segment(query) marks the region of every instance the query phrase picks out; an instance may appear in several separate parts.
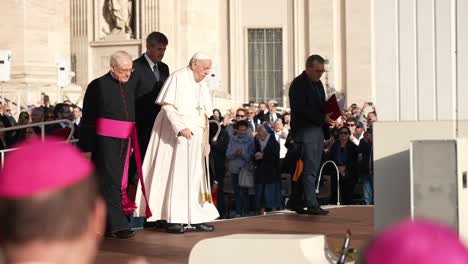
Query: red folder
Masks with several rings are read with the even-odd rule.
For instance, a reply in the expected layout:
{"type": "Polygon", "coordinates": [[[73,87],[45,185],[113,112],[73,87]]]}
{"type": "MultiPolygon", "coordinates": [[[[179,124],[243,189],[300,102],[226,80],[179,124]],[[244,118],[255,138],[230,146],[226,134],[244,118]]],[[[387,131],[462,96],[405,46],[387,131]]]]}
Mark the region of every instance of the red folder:
{"type": "Polygon", "coordinates": [[[341,116],[341,111],[339,107],[337,99],[335,94],[334,94],[326,101],[325,106],[325,112],[326,114],[331,113],[333,114],[330,117],[331,119],[336,120],[341,116]]]}

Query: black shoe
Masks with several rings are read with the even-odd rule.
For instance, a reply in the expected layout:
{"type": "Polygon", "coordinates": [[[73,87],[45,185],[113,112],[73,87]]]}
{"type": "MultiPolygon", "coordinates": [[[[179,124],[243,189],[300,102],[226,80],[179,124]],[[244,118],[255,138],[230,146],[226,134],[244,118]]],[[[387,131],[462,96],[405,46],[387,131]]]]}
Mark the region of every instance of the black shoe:
{"type": "Polygon", "coordinates": [[[121,230],[114,232],[106,234],[106,237],[111,238],[126,239],[135,236],[136,232],[134,230],[128,229],[124,229],[126,230],[121,230]]]}
{"type": "Polygon", "coordinates": [[[145,229],[160,228],[166,228],[167,223],[168,224],[166,220],[159,220],[155,221],[147,222],[144,223],[144,227],[145,229]]]}
{"type": "Polygon", "coordinates": [[[178,234],[183,234],[185,231],[183,225],[179,224],[173,224],[170,223],[166,224],[166,231],[167,233],[178,234]]]}
{"type": "Polygon", "coordinates": [[[325,210],[320,207],[314,207],[312,208],[307,208],[309,209],[305,210],[305,214],[312,215],[326,215],[330,212],[327,210],[325,210]]]}
{"type": "Polygon", "coordinates": [[[202,223],[200,224],[195,224],[191,225],[196,228],[195,229],[196,231],[205,232],[210,232],[214,231],[214,226],[202,223]]]}
{"type": "Polygon", "coordinates": [[[299,208],[292,208],[292,211],[294,211],[298,214],[307,214],[307,209],[303,207],[299,208]]]}

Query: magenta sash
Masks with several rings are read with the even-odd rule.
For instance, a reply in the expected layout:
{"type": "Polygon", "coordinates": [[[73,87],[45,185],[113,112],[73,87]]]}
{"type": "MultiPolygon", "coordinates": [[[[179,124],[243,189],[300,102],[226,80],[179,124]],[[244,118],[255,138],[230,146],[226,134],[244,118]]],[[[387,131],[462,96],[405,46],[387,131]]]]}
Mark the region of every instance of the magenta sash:
{"type": "Polygon", "coordinates": [[[128,198],[127,192],[129,160],[131,152],[131,138],[133,138],[134,148],[134,154],[142,192],[146,203],[146,218],[153,216],[149,207],[142,171],[142,164],[135,123],[133,122],[115,120],[104,118],[98,118],[96,124],[96,132],[98,135],[115,138],[128,139],[128,144],[123,173],[121,185],[122,209],[126,216],[133,213],[137,208],[136,204],[128,198]]]}

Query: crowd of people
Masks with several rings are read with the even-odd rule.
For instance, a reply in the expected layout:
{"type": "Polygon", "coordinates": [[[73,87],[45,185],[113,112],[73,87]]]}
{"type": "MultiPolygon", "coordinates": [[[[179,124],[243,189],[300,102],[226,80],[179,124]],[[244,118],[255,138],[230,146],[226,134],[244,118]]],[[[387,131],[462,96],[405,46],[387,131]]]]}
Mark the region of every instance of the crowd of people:
{"type": "MultiPolygon", "coordinates": [[[[283,209],[288,198],[292,203],[297,203],[297,198],[288,196],[282,189],[281,185],[290,184],[282,182],[293,177],[297,163],[302,158],[291,134],[290,113],[287,109],[278,114],[276,100],[256,104],[253,102],[245,103],[237,109],[230,109],[223,115],[220,110],[214,109],[213,114],[209,119],[218,121],[222,126],[216,141],[212,140],[210,158],[212,162],[211,170],[213,185],[218,197],[217,206],[222,217],[236,217],[257,214],[263,214],[270,210],[283,209]],[[239,183],[239,175],[242,169],[252,168],[248,164],[253,164],[255,169],[253,173],[256,186],[246,187],[239,183]],[[235,205],[235,213],[228,212],[230,207],[224,202],[229,202],[235,205]],[[282,180],[282,175],[291,175],[287,178],[282,180]]],[[[362,108],[353,103],[348,109],[344,109],[341,115],[330,128],[330,136],[323,140],[322,156],[320,166],[329,160],[333,161],[338,167],[340,175],[341,199],[341,204],[373,204],[373,187],[372,126],[377,119],[376,108],[372,103],[365,102],[362,108]]],[[[335,204],[337,197],[336,188],[337,182],[333,167],[326,166],[324,170],[325,174],[332,174],[331,181],[331,197],[321,202],[335,204]]],[[[210,128],[212,138],[216,134],[218,127],[213,123],[210,128]]],[[[292,182],[293,187],[299,184],[292,182]]]]}
{"type": "Polygon", "coordinates": [[[11,106],[7,103],[0,103],[0,128],[6,128],[34,124],[38,125],[25,128],[4,132],[0,132],[0,149],[7,149],[27,139],[41,135],[41,129],[39,125],[41,122],[45,122],[57,120],[69,120],[71,124],[66,124],[61,122],[53,124],[49,124],[45,126],[45,134],[67,139],[71,131],[71,126],[75,127],[72,137],[75,140],[79,138],[79,128],[82,112],[81,107],[71,102],[70,100],[66,100],[61,103],[57,103],[55,106],[50,104],[49,97],[48,95],[43,95],[43,103],[39,106],[33,105],[29,105],[18,114],[18,120],[12,113],[11,106]]]}

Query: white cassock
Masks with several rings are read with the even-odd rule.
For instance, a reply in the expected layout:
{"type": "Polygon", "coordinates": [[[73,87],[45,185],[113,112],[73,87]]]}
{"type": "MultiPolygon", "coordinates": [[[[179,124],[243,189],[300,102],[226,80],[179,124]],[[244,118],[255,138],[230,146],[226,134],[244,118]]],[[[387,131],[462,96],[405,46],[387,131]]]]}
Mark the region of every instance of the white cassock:
{"type": "MultiPolygon", "coordinates": [[[[210,185],[205,176],[205,160],[202,153],[208,142],[208,117],[212,112],[211,98],[205,81],[198,82],[194,81],[193,72],[188,66],[171,74],[165,83],[156,101],[162,108],[155,121],[143,164],[143,175],[149,204],[153,214],[148,220],[165,220],[171,223],[188,223],[188,201],[190,201],[190,207],[191,223],[195,224],[211,221],[219,217],[218,211],[211,201],[210,185]],[[187,139],[183,137],[177,137],[178,133],[185,128],[189,128],[193,134],[187,147],[187,139]],[[190,170],[190,186],[188,186],[188,170],[190,170]],[[188,200],[188,187],[190,187],[190,199],[188,200]]],[[[143,216],[145,212],[145,202],[139,186],[136,197],[137,210],[135,216],[143,216]]]]}

